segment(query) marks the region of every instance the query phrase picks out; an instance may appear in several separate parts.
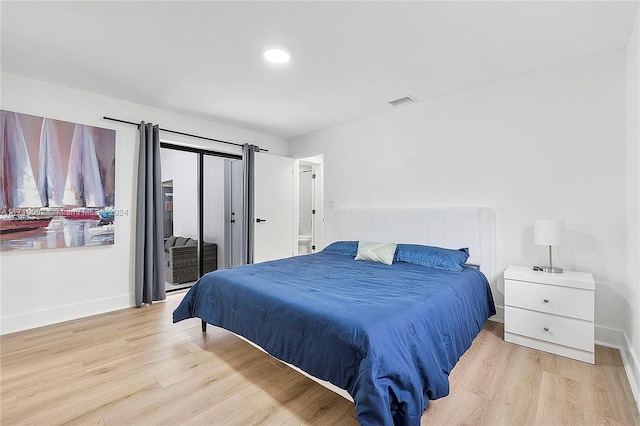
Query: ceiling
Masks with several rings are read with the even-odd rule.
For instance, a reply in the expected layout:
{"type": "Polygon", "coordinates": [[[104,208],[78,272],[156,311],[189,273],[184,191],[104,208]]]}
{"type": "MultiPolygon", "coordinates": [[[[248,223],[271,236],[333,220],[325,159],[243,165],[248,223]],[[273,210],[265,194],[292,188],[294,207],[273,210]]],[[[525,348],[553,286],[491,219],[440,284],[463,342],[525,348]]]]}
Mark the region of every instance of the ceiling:
{"type": "MultiPolygon", "coordinates": [[[[3,71],[192,116],[288,138],[393,110],[388,101],[409,95],[420,101],[427,101],[516,76],[625,47],[633,28],[639,1],[499,2],[471,1],[350,2],[188,1],[103,1],[37,2],[4,0],[0,3],[1,25],[1,67],[3,71]],[[286,66],[266,63],[261,56],[264,48],[275,45],[287,47],[293,58],[286,66]]],[[[121,117],[135,121],[145,117],[121,117]]]]}

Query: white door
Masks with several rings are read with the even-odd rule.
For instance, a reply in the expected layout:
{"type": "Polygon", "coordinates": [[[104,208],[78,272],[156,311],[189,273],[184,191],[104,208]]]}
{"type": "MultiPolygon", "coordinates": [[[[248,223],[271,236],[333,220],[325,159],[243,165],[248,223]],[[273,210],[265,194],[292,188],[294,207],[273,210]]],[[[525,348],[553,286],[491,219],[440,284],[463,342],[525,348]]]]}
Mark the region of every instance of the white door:
{"type": "Polygon", "coordinates": [[[293,256],[294,243],[293,232],[293,159],[259,152],[255,156],[255,173],[254,214],[255,220],[254,225],[254,263],[293,256]]]}

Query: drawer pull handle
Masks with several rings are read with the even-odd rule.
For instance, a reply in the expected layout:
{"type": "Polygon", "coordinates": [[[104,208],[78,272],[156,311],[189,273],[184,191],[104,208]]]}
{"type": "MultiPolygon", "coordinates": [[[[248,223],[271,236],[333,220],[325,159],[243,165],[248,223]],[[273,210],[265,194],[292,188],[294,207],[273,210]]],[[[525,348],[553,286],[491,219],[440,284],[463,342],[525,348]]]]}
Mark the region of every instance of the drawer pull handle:
{"type": "Polygon", "coordinates": [[[542,301],[546,304],[550,303],[549,302],[549,299],[545,299],[542,301]]]}
{"type": "Polygon", "coordinates": [[[549,331],[549,328],[548,327],[544,327],[544,331],[547,332],[549,331]]]}

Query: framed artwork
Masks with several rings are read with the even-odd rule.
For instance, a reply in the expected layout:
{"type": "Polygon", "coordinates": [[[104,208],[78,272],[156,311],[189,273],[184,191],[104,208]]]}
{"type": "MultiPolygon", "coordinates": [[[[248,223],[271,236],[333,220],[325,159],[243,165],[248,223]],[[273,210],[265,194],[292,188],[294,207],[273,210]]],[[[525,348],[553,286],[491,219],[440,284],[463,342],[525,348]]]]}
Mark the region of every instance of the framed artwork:
{"type": "Polygon", "coordinates": [[[0,251],[93,246],[114,244],[115,194],[115,130],[107,129],[24,114],[0,109],[0,165],[0,251]]]}

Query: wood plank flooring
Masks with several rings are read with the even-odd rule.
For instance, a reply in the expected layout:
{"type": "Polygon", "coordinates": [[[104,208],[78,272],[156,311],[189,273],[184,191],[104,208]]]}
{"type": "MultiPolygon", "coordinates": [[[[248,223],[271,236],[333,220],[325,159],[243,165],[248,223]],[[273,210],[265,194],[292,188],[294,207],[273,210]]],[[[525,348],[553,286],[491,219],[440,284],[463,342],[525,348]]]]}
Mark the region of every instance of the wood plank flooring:
{"type": "MultiPolygon", "coordinates": [[[[3,336],[0,340],[0,425],[41,425],[66,424],[89,425],[206,425],[301,425],[356,425],[354,405],[227,332],[210,325],[206,334],[201,333],[199,319],[172,324],[170,316],[184,294],[169,295],[167,301],[138,309],[133,308],[3,336]]],[[[422,418],[422,425],[640,425],[640,418],[617,349],[596,347],[596,366],[503,342],[503,325],[488,321],[483,330],[451,374],[451,392],[449,396],[432,402],[422,418]]]]}

